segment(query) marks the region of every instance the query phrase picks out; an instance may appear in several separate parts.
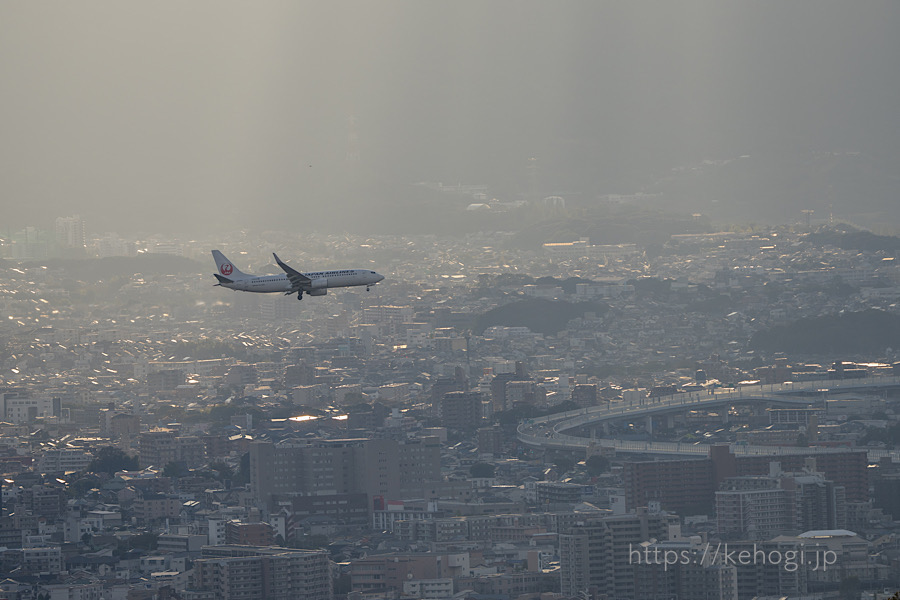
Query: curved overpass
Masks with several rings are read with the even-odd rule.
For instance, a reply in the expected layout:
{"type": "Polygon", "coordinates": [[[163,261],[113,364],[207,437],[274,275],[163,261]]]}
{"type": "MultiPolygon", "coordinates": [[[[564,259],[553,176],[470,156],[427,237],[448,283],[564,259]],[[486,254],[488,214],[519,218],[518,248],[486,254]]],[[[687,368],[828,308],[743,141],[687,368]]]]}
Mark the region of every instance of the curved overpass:
{"type": "MultiPolygon", "coordinates": [[[[624,418],[639,418],[673,411],[692,410],[719,405],[757,401],[798,406],[806,406],[817,403],[818,398],[813,395],[839,392],[864,391],[869,392],[900,387],[900,377],[876,377],[866,379],[838,381],[822,380],[807,382],[745,386],[734,390],[705,392],[686,392],[655,398],[643,398],[637,403],[621,403],[593,407],[525,420],[518,425],[517,436],[522,443],[536,447],[573,450],[596,446],[614,448],[618,452],[626,452],[694,456],[707,456],[711,445],[669,442],[646,442],[584,437],[564,434],[567,430],[624,418]]],[[[862,448],[845,448],[768,446],[734,444],[730,445],[733,453],[740,456],[759,455],[773,456],[789,454],[808,454],[845,452],[862,448]]],[[[900,452],[867,448],[870,461],[890,456],[900,462],[900,452]]]]}

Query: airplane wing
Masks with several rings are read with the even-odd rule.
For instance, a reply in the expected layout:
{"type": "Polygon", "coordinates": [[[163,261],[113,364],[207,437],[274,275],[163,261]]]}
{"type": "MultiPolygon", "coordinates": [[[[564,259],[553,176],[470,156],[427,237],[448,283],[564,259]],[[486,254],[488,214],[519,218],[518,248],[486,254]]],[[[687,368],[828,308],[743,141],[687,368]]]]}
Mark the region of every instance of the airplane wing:
{"type": "Polygon", "coordinates": [[[285,271],[294,291],[295,290],[305,289],[310,286],[311,280],[307,277],[286,264],[274,253],[273,253],[276,263],[285,271]]]}

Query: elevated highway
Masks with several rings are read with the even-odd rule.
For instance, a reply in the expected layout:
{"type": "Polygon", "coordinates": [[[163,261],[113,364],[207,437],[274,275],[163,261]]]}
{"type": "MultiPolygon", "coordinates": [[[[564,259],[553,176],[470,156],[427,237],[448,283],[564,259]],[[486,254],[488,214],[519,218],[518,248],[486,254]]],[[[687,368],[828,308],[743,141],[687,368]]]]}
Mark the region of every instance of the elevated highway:
{"type": "MultiPolygon", "coordinates": [[[[824,409],[824,399],[829,395],[855,392],[870,395],[884,390],[900,388],[900,377],[874,377],[872,378],[840,381],[826,380],[745,386],[735,389],[724,389],[696,392],[686,392],[654,398],[643,398],[636,402],[628,403],[618,402],[526,420],[519,424],[517,434],[519,441],[530,446],[551,449],[571,450],[586,449],[590,446],[612,448],[619,452],[703,457],[709,454],[710,445],[701,443],[656,442],[632,441],[570,435],[564,432],[615,420],[645,418],[655,415],[747,403],[782,404],[786,406],[819,406],[824,409]]],[[[732,452],[739,456],[776,456],[790,454],[815,454],[852,451],[861,448],[762,446],[731,443],[732,452]]],[[[900,462],[900,450],[867,449],[870,462],[890,456],[900,462]]]]}

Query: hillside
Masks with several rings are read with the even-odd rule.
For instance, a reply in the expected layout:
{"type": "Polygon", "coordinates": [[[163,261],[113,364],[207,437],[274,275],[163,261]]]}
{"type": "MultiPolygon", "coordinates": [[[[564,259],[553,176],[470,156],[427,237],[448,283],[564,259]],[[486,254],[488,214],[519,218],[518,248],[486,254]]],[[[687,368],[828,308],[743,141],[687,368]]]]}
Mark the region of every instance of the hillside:
{"type": "Polygon", "coordinates": [[[869,310],[859,312],[805,319],[754,334],[750,341],[750,347],[761,351],[809,354],[880,355],[888,348],[900,349],[900,316],[877,310],[869,310]]]}
{"type": "Polygon", "coordinates": [[[573,303],[540,299],[530,299],[516,302],[493,309],[477,317],[474,328],[474,333],[480,335],[489,327],[497,325],[516,327],[522,326],[528,327],[531,331],[548,335],[555,334],[564,329],[567,323],[571,320],[582,316],[587,312],[593,312],[599,315],[605,314],[609,308],[606,304],[591,302],[573,303]]]}

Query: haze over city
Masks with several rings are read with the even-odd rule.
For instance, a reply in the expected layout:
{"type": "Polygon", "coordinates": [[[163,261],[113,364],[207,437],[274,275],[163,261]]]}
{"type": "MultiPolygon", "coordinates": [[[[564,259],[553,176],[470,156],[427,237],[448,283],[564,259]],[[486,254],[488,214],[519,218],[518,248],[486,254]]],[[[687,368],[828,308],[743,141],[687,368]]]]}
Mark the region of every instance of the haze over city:
{"type": "Polygon", "coordinates": [[[650,193],[668,210],[709,214],[717,221],[792,222],[804,208],[867,225],[897,220],[898,73],[900,6],[893,2],[689,2],[376,2],[214,2],[6,4],[0,22],[0,71],[4,100],[0,123],[0,189],[6,226],[46,225],[53,216],[82,213],[95,231],[204,231],[276,225],[333,231],[395,229],[393,210],[411,208],[409,229],[426,227],[429,197],[414,182],[486,185],[490,196],[509,202],[535,193],[589,205],[602,195],[650,193]]]}

